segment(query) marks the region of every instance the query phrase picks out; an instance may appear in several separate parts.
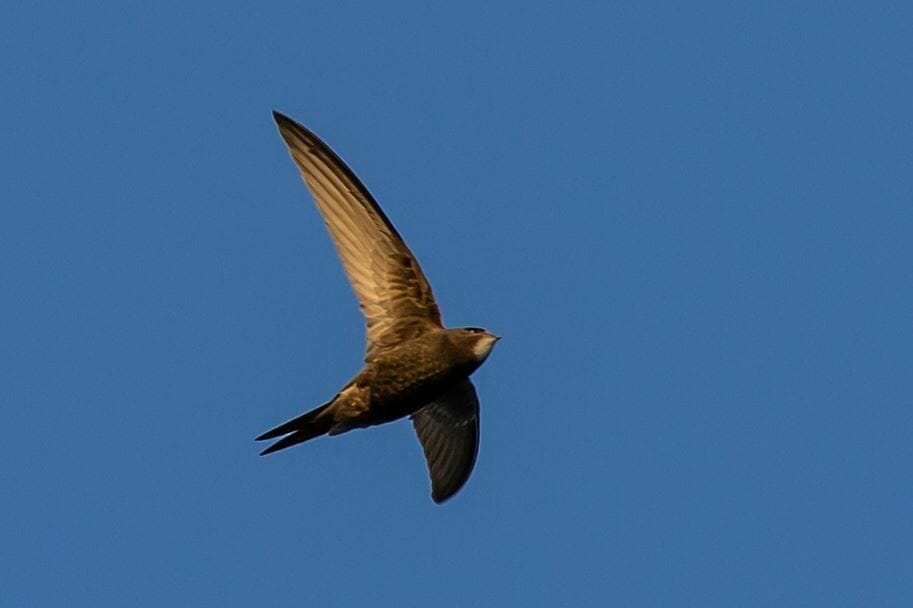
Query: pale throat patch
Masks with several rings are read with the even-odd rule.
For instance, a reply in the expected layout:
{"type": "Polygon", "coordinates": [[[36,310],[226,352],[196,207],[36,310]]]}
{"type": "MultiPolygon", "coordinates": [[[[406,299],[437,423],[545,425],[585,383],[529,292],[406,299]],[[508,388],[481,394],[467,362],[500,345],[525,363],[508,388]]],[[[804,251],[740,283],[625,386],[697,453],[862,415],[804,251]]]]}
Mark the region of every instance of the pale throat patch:
{"type": "Polygon", "coordinates": [[[485,338],[477,341],[473,347],[473,355],[479,360],[485,360],[490,353],[493,347],[495,340],[491,338],[485,338]]]}

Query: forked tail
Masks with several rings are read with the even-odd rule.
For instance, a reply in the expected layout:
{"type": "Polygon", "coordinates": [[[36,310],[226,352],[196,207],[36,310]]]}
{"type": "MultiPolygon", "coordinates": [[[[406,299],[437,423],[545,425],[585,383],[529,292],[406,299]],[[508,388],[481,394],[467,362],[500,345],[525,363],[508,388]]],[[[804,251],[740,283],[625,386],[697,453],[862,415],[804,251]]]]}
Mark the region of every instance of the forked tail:
{"type": "Polygon", "coordinates": [[[326,434],[333,425],[333,417],[330,415],[320,416],[330,406],[331,402],[323,405],[278,426],[257,437],[257,441],[272,439],[286,435],[260,453],[266,455],[311,439],[326,434]]]}

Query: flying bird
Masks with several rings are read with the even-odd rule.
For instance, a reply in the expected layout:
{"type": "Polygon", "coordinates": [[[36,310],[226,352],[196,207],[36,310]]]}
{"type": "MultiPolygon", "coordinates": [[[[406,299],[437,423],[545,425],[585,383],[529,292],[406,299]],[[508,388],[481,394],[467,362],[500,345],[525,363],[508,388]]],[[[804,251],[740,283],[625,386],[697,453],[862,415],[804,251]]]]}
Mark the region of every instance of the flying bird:
{"type": "Polygon", "coordinates": [[[261,452],[262,456],[324,435],[333,435],[390,422],[409,416],[424,452],[431,481],[433,500],[438,504],[453,496],[465,483],[473,470],[479,446],[479,401],[469,376],[487,359],[499,337],[479,327],[445,328],[430,286],[413,254],[365,186],[336,153],[311,131],[281,113],[272,112],[281,135],[319,209],[364,316],[366,327],[366,350],[363,368],[328,402],[260,435],[257,440],[280,439],[261,452]]]}

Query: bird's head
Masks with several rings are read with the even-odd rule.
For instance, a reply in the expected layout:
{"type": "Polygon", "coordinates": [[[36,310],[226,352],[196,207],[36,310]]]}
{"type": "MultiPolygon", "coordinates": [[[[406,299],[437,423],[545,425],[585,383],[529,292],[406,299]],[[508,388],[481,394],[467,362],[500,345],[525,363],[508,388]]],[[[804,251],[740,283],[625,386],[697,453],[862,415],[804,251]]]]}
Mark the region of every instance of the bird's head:
{"type": "Polygon", "coordinates": [[[484,329],[475,327],[466,327],[456,330],[462,343],[470,347],[474,358],[480,363],[484,361],[489,355],[495,344],[501,338],[484,329]]]}

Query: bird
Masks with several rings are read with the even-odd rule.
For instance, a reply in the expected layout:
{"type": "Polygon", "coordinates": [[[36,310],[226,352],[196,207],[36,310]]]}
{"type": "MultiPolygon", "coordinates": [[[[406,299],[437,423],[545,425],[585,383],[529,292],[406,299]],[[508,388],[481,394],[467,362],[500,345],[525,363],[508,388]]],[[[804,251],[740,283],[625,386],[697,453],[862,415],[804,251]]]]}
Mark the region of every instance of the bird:
{"type": "Polygon", "coordinates": [[[434,295],[419,263],[373,196],[343,160],[313,132],[276,110],[272,113],[280,134],[320,212],[365,319],[366,346],[363,367],[331,400],[256,437],[257,441],[279,439],[260,453],[266,455],[324,435],[332,436],[409,417],[424,454],[431,483],[431,498],[439,504],[449,499],[463,487],[475,467],[479,444],[479,399],[469,376],[486,361],[500,337],[480,327],[445,328],[434,295]]]}

